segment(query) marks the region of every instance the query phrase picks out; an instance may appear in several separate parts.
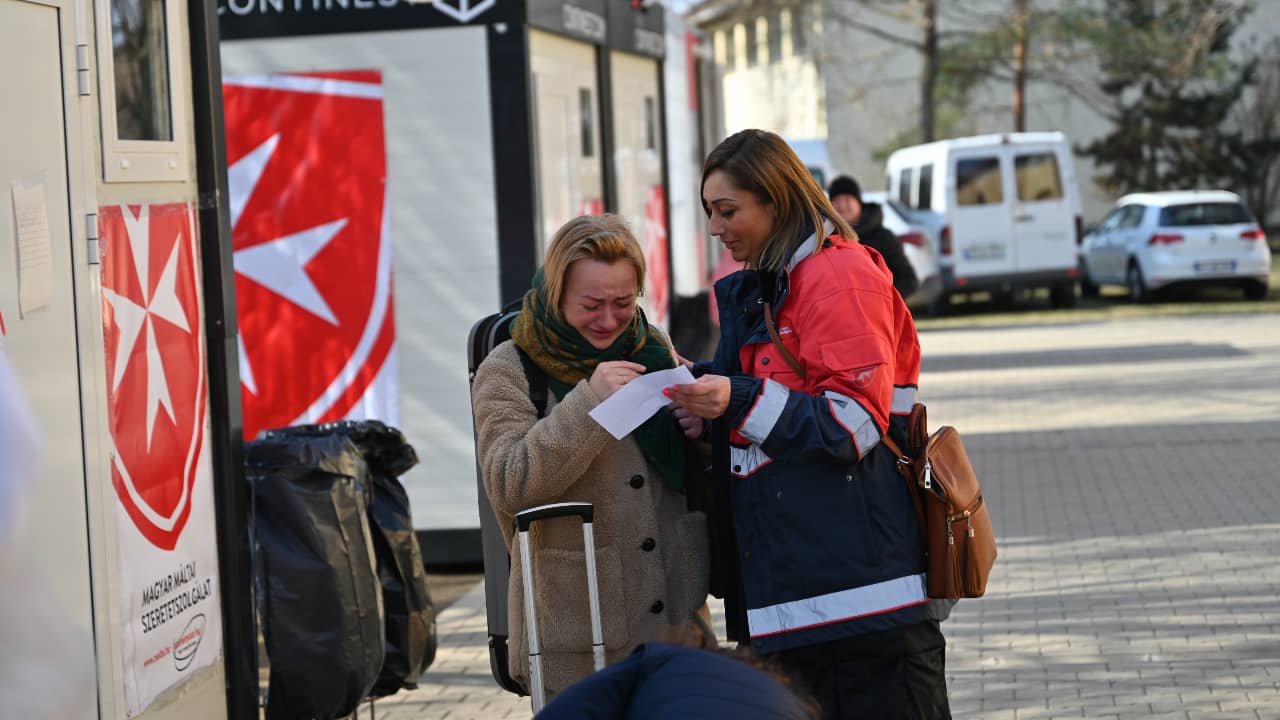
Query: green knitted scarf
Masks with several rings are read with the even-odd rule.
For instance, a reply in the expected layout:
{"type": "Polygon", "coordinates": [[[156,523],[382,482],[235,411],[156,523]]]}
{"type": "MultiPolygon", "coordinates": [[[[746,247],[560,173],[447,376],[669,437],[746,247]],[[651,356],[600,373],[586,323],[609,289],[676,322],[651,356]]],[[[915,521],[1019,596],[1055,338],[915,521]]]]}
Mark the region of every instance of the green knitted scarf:
{"type": "MultiPolygon", "coordinates": [[[[542,273],[540,268],[534,277],[533,286],[524,296],[522,310],[512,324],[512,339],[548,377],[548,385],[559,401],[581,380],[589,379],[598,364],[603,361],[624,360],[644,365],[650,371],[676,367],[671,346],[661,337],[650,332],[642,310],[638,307],[633,321],[608,349],[600,350],[591,345],[578,331],[551,312],[546,301],[542,273]]],[[[684,487],[684,437],[669,410],[664,408],[632,432],[644,456],[671,488],[682,491],[684,487]]]]}

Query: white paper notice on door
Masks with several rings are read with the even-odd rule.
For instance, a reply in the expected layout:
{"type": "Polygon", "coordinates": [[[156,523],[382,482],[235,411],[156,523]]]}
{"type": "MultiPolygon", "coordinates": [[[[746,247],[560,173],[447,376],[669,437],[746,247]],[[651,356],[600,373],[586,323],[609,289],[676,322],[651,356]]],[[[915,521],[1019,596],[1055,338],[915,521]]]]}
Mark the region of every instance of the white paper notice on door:
{"type": "Polygon", "coordinates": [[[45,198],[45,186],[42,175],[10,182],[16,233],[17,260],[19,293],[19,314],[24,317],[31,312],[48,305],[52,298],[52,256],[48,214],[45,198]]]}

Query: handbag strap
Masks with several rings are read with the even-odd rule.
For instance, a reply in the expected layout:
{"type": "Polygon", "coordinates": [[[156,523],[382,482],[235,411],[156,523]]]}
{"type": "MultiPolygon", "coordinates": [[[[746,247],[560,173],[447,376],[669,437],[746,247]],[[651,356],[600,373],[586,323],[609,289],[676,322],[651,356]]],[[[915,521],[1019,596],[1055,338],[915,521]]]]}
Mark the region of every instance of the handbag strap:
{"type": "Polygon", "coordinates": [[[788,365],[798,374],[803,381],[807,381],[807,371],[789,351],[783,345],[777,332],[770,302],[764,302],[764,315],[766,327],[772,342],[788,365]]]}
{"type": "Polygon", "coordinates": [[[897,459],[900,466],[905,465],[909,465],[913,462],[910,457],[904,454],[890,436],[886,433],[881,439],[881,443],[885,445],[888,449],[892,451],[897,459]]]}
{"type": "Polygon", "coordinates": [[[915,460],[902,452],[898,446],[886,432],[881,439],[881,443],[895,455],[897,469],[907,485],[908,494],[912,501],[917,516],[920,529],[922,542],[927,546],[927,535],[925,527],[925,518],[924,511],[919,494],[919,490],[914,476],[915,460]]]}

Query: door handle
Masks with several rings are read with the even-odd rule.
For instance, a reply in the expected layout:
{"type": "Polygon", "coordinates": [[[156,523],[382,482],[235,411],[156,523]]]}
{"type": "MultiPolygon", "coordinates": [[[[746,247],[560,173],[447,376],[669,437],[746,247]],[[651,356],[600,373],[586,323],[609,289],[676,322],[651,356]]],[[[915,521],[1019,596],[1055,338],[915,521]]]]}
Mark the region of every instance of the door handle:
{"type": "Polygon", "coordinates": [[[1016,215],[1014,219],[1017,222],[1026,222],[1034,220],[1035,216],[1031,214],[1025,214],[1021,215],[1016,215]]]}

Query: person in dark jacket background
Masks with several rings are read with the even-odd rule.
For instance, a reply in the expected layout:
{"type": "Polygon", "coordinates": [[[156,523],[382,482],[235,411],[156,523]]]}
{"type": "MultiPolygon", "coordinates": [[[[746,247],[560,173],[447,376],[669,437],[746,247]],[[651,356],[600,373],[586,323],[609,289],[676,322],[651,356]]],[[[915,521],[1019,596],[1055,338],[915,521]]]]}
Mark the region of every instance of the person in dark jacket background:
{"type": "Polygon", "coordinates": [[[837,213],[852,226],[862,243],[878,251],[883,257],[893,276],[893,285],[904,300],[914,293],[920,283],[904,251],[902,243],[894,233],[883,226],[883,210],[878,203],[863,203],[859,184],[849,175],[841,175],[833,180],[828,187],[828,195],[837,213]]]}

